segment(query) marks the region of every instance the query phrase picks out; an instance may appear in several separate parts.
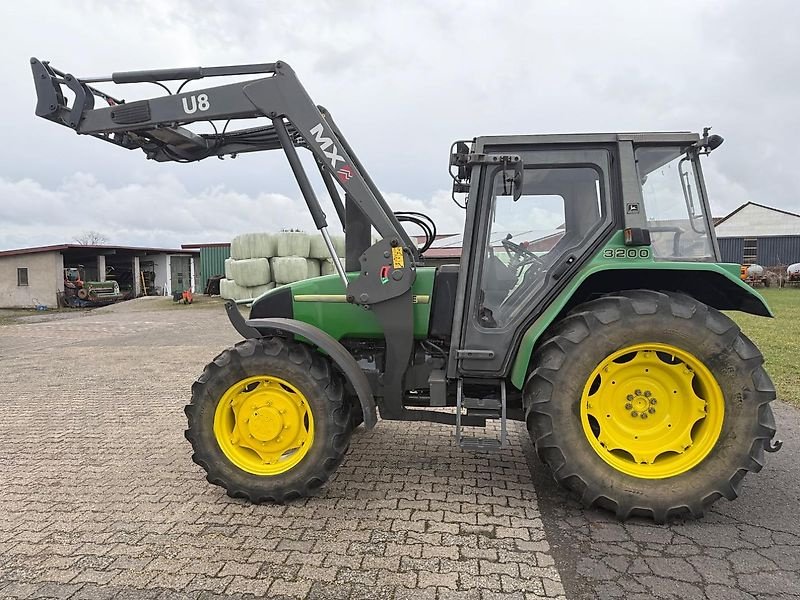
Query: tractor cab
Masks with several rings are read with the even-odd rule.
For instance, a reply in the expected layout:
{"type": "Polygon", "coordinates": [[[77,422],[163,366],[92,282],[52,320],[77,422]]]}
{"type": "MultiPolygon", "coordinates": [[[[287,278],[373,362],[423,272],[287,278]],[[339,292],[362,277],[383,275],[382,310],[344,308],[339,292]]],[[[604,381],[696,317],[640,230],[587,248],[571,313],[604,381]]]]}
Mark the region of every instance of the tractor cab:
{"type": "MultiPolygon", "coordinates": [[[[628,270],[627,287],[638,286],[636,268],[643,263],[652,268],[669,263],[718,262],[718,252],[709,219],[710,213],[699,158],[723,141],[719,136],[701,137],[693,133],[590,134],[479,137],[470,144],[457,143],[451,159],[455,201],[467,209],[458,294],[465,301],[453,307],[457,325],[452,336],[459,350],[451,371],[465,375],[506,374],[520,340],[527,329],[567,287],[577,283],[572,275],[581,271],[602,248],[601,258],[610,258],[617,280],[628,270]],[[617,232],[623,236],[608,247],[617,232]]],[[[661,281],[669,287],[676,284],[667,272],[661,281]]],[[[590,287],[582,292],[587,299],[595,292],[590,287]]]]}

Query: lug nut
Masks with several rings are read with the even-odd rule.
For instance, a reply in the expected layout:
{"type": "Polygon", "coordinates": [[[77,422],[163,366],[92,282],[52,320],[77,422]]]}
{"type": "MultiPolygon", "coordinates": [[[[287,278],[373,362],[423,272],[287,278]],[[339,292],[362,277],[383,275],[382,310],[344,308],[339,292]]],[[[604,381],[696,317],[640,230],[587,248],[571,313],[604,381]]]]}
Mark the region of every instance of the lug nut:
{"type": "Polygon", "coordinates": [[[656,405],[657,403],[657,399],[655,398],[650,398],[650,401],[649,401],[651,405],[656,405]]]}
{"type": "Polygon", "coordinates": [[[633,417],[637,417],[639,413],[638,412],[634,410],[635,411],[631,411],[631,416],[633,417]]]}
{"type": "Polygon", "coordinates": [[[648,398],[652,395],[650,391],[648,390],[647,389],[644,393],[644,396],[648,398]]]}
{"type": "Polygon", "coordinates": [[[655,414],[656,411],[655,408],[651,407],[648,410],[649,413],[651,414],[655,414]]]}
{"type": "Polygon", "coordinates": [[[632,394],[628,394],[626,399],[629,401],[633,401],[634,400],[634,396],[632,394]]]}
{"type": "Polygon", "coordinates": [[[636,396],[641,396],[642,394],[641,390],[640,389],[636,389],[634,393],[635,393],[636,396]]]}
{"type": "Polygon", "coordinates": [[[631,410],[633,407],[633,405],[629,402],[625,404],[625,409],[627,410],[631,410]]]}
{"type": "Polygon", "coordinates": [[[647,419],[648,418],[648,414],[643,412],[640,416],[642,420],[643,419],[647,419]]]}

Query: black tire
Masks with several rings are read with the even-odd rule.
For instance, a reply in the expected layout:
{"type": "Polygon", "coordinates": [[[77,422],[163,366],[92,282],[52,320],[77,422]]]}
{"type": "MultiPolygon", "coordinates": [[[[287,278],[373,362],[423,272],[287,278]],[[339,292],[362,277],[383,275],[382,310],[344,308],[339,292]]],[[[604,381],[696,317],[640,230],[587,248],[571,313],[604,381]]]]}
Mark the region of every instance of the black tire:
{"type": "Polygon", "coordinates": [[[194,450],[192,459],[206,471],[208,481],[225,488],[229,496],[259,503],[270,501],[280,503],[308,495],[325,483],[341,463],[349,444],[351,416],[350,404],[343,398],[343,386],[339,374],[332,369],[329,360],[305,344],[276,337],[257,339],[248,339],[224,351],[207,365],[192,387],[192,401],[184,408],[188,419],[188,428],[185,433],[194,450]],[[305,396],[314,417],[314,440],[306,456],[287,472],[275,475],[259,476],[240,469],[225,456],[214,435],[214,419],[218,402],[231,386],[245,378],[267,374],[280,378],[292,384],[305,396]]]}
{"type": "Polygon", "coordinates": [[[580,305],[550,330],[535,353],[523,397],[528,428],[540,458],[551,470],[556,481],[573,492],[585,506],[599,506],[614,512],[619,519],[642,515],[661,523],[679,516],[700,517],[711,504],[721,497],[731,500],[737,497],[743,476],[749,471],[758,472],[764,464],[764,447],[775,434],[775,423],[769,403],[776,397],[774,387],[763,366],[763,357],[757,348],[726,315],[686,295],[637,290],[617,293],[580,305]],[[590,445],[581,425],[580,406],[584,386],[595,368],[613,352],[637,343],[661,343],[670,344],[691,353],[706,365],[716,379],[724,396],[724,419],[718,440],[703,461],[684,473],[665,479],[644,479],[625,474],[605,462],[590,445]]]}

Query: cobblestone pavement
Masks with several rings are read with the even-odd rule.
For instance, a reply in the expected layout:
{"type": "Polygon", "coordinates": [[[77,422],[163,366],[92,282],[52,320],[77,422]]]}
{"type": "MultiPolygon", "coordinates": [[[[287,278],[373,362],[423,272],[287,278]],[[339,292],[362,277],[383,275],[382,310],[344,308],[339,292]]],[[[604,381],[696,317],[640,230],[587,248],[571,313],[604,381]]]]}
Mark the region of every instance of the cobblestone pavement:
{"type": "Polygon", "coordinates": [[[767,466],[759,473],[746,475],[741,496],[734,502],[719,500],[703,520],[678,522],[663,527],[641,519],[622,524],[603,512],[583,509],[552,481],[532,459],[532,473],[548,538],[569,598],[577,599],[674,600],[784,600],[800,597],[800,457],[796,440],[800,439],[800,411],[777,401],[774,406],[779,437],[787,441],[781,451],[767,456],[767,466]]]}
{"type": "Polygon", "coordinates": [[[317,496],[285,506],[254,506],[228,498],[220,488],[208,484],[190,458],[183,412],[192,380],[215,354],[238,339],[221,311],[196,306],[151,310],[160,299],[144,299],[71,319],[0,326],[0,386],[4,392],[0,410],[0,598],[307,598],[517,599],[563,597],[564,592],[546,537],[525,453],[531,448],[522,426],[511,427],[511,449],[487,458],[454,449],[450,426],[384,423],[368,434],[361,428],[354,437],[348,457],[331,482],[317,496]]]}

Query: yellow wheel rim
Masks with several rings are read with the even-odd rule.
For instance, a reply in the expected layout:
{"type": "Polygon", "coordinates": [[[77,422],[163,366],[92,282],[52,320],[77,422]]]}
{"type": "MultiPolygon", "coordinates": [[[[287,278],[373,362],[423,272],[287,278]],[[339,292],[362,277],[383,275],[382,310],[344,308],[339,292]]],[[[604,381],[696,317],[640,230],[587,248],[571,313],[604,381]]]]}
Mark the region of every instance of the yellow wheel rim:
{"type": "Polygon", "coordinates": [[[716,380],[708,368],[692,354],[670,345],[653,343],[629,346],[610,355],[594,370],[587,382],[582,395],[580,412],[583,431],[595,452],[607,463],[620,472],[643,479],[662,479],[682,474],[697,466],[711,451],[719,439],[724,417],[724,397],[716,380]]]}
{"type": "Polygon", "coordinates": [[[305,456],[312,445],[314,436],[314,421],[311,409],[305,397],[296,387],[281,379],[269,376],[254,376],[241,380],[229,388],[218,403],[214,420],[214,433],[218,444],[227,458],[240,469],[252,474],[266,476],[281,474],[295,467],[305,456]]]}

